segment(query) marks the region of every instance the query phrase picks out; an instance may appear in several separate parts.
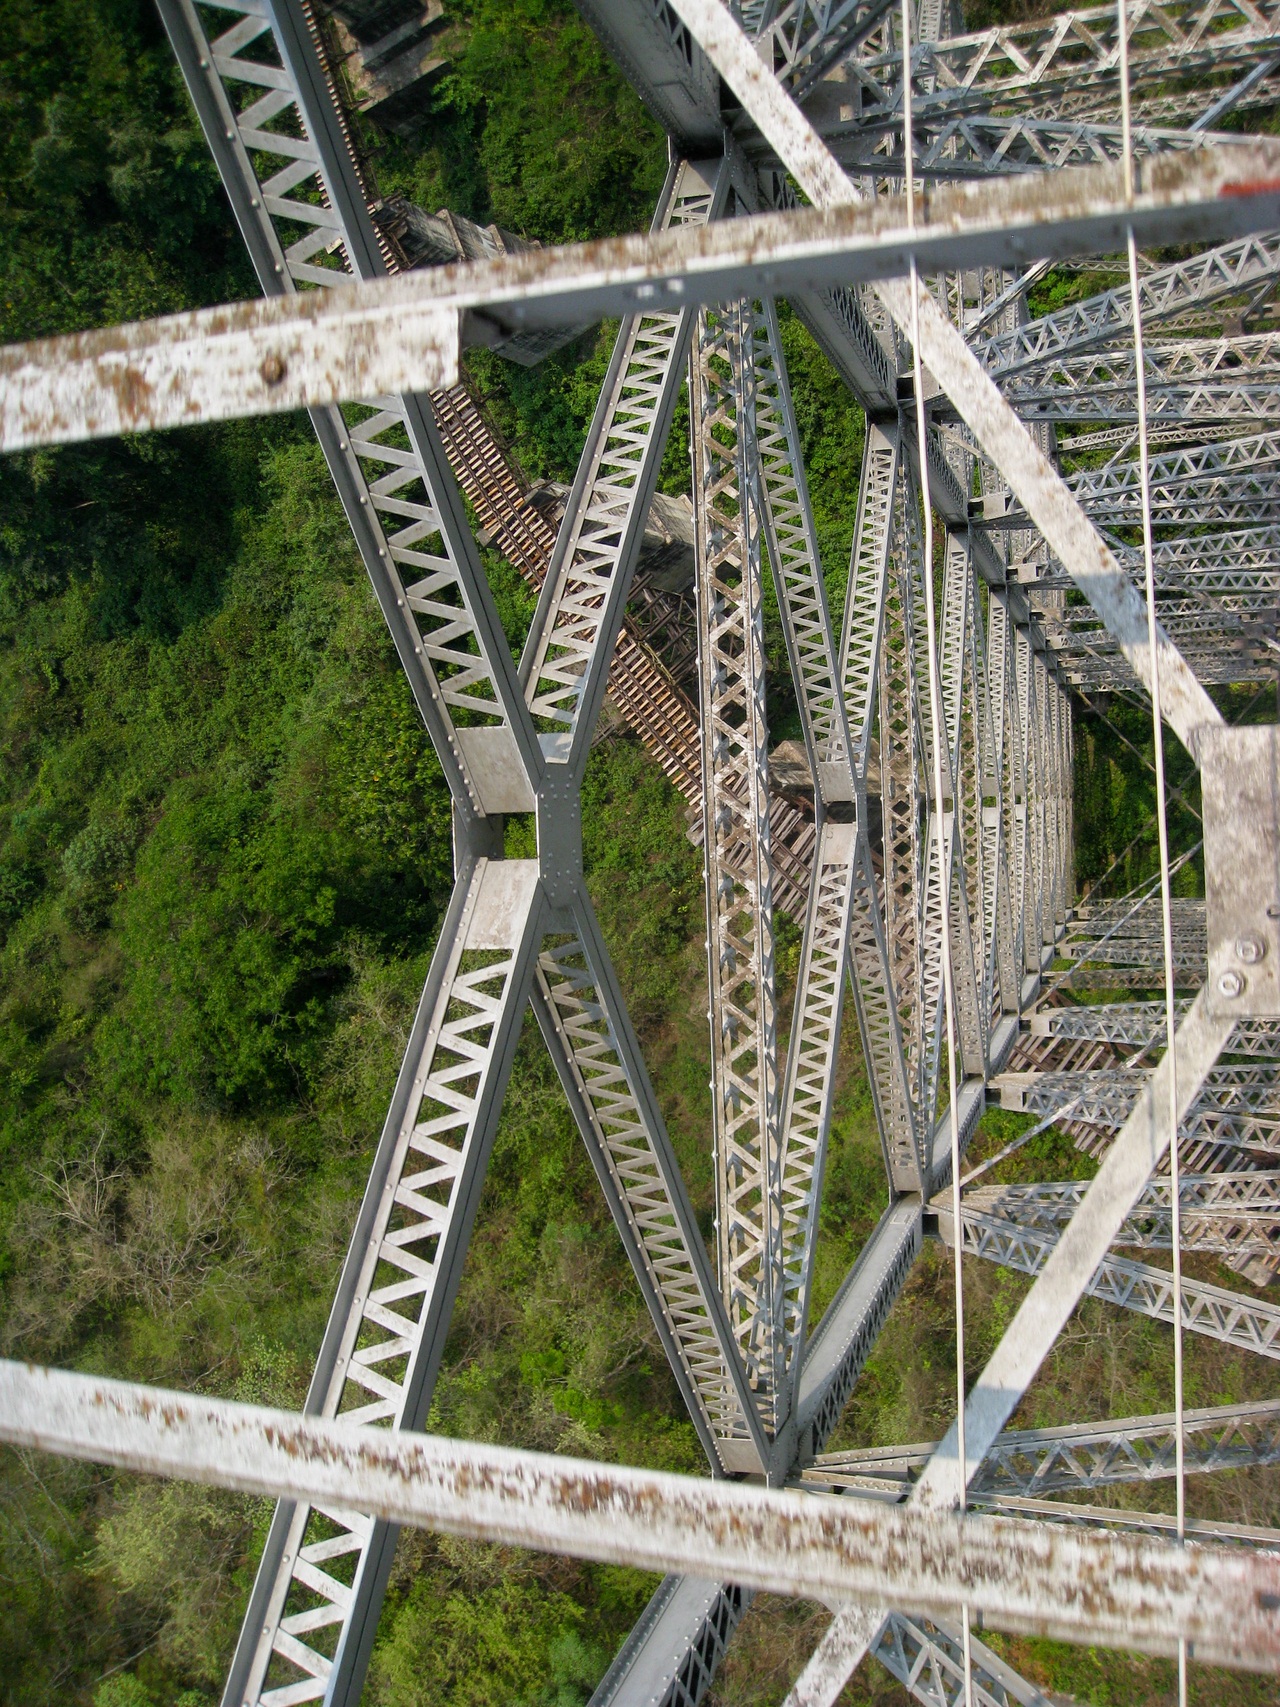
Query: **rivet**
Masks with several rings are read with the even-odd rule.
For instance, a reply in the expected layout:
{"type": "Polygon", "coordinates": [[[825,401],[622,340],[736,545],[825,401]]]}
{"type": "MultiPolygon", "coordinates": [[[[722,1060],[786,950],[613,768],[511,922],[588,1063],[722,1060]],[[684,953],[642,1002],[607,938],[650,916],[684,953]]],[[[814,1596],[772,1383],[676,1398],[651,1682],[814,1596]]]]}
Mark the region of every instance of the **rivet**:
{"type": "Polygon", "coordinates": [[[269,352],[262,362],[260,368],[260,373],[263,380],[267,385],[273,387],[279,385],[284,379],[287,373],[287,364],[282,356],[277,352],[269,352]]]}
{"type": "Polygon", "coordinates": [[[1222,973],[1218,979],[1217,986],[1220,995],[1227,999],[1236,999],[1243,993],[1245,986],[1245,980],[1241,974],[1231,969],[1222,973]]]}
{"type": "Polygon", "coordinates": [[[1266,945],[1259,937],[1249,936],[1237,940],[1235,947],[1237,956],[1245,965],[1255,965],[1263,959],[1266,951],[1266,945]]]}

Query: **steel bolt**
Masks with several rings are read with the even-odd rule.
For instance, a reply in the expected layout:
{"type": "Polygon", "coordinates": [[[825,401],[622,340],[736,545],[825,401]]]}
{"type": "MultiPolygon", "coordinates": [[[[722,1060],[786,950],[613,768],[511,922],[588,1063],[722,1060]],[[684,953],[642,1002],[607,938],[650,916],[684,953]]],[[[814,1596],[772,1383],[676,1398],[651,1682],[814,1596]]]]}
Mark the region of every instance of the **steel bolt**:
{"type": "Polygon", "coordinates": [[[1235,947],[1238,960],[1247,965],[1254,965],[1262,960],[1266,952],[1265,943],[1258,937],[1249,936],[1237,940],[1235,947]]]}
{"type": "Polygon", "coordinates": [[[1243,993],[1245,986],[1245,981],[1242,975],[1232,970],[1228,970],[1220,975],[1217,986],[1219,993],[1226,999],[1236,999],[1243,993]]]}
{"type": "Polygon", "coordinates": [[[264,359],[260,368],[261,377],[268,386],[275,386],[281,383],[287,374],[287,365],[283,357],[275,352],[271,352],[264,359]]]}

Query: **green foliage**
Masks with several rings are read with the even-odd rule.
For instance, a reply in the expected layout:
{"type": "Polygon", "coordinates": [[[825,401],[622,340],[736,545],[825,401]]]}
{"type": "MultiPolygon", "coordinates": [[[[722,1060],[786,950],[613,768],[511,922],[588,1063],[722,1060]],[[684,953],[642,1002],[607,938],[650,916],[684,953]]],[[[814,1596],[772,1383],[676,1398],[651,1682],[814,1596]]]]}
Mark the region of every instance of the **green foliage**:
{"type": "Polygon", "coordinates": [[[128,1597],[157,1628],[152,1664],[161,1663],[174,1675],[218,1686],[240,1620],[240,1587],[232,1571],[244,1553],[249,1527],[249,1501],[218,1491],[180,1483],[142,1481],[120,1492],[114,1511],[98,1526],[93,1567],[128,1597]]]}
{"type": "Polygon", "coordinates": [[[655,1585],[654,1578],[623,1568],[581,1566],[451,1538],[412,1537],[400,1549],[393,1574],[390,1612],[385,1618],[365,1696],[375,1707],[411,1707],[418,1702],[460,1701],[483,1707],[514,1702],[523,1707],[582,1707],[603,1674],[616,1640],[612,1632],[637,1616],[655,1585]]]}
{"type": "MultiPolygon", "coordinates": [[[[833,368],[787,303],[778,303],[779,329],[788,374],[834,632],[839,636],[848,576],[865,431],[863,414],[833,368]]],[[[799,739],[801,725],[788,663],[774,579],[766,576],[764,593],[765,640],[769,677],[767,709],[772,739],[799,739]]]]}
{"type": "Polygon", "coordinates": [[[785,304],[779,304],[780,335],[790,382],[832,618],[838,633],[843,612],[865,434],[864,418],[848,390],[801,323],[785,304]]]}
{"type": "Polygon", "coordinates": [[[198,301],[217,301],[249,293],[252,273],[225,211],[219,177],[182,87],[181,78],[154,9],[134,0],[103,0],[86,7],[64,0],[10,0],[5,9],[6,45],[0,76],[0,220],[0,334],[5,341],[171,311],[198,301]]]}
{"type": "MultiPolygon", "coordinates": [[[[1100,893],[1124,894],[1159,873],[1153,735],[1149,708],[1116,693],[1090,701],[1076,701],[1075,715],[1074,837],[1076,881],[1082,887],[1108,880],[1100,893]]],[[[1164,745],[1170,846],[1175,855],[1199,843],[1199,775],[1191,758],[1177,742],[1166,738],[1164,745]]],[[[1215,687],[1210,692],[1229,723],[1273,721],[1275,704],[1270,687],[1215,687]]],[[[1203,894],[1203,863],[1197,855],[1174,876],[1174,893],[1182,895],[1203,894]]]]}
{"type": "Polygon", "coordinates": [[[453,27],[444,42],[450,66],[437,91],[434,114],[412,146],[378,139],[378,179],[384,193],[402,192],[432,210],[441,204],[483,222],[493,221],[523,236],[559,244],[645,227],[666,171],[665,139],[590,30],[570,7],[555,0],[446,0],[446,15],[453,27]]]}
{"type": "MultiPolygon", "coordinates": [[[[8,341],[152,315],[255,293],[250,268],[227,214],[219,182],[154,8],[140,0],[107,0],[85,7],[63,0],[13,0],[5,9],[6,49],[0,68],[0,339],[8,341]]],[[[15,609],[77,575],[95,579],[95,621],[109,633],[133,627],[170,634],[216,599],[220,575],[233,547],[235,512],[256,484],[260,429],[247,425],[40,452],[0,463],[0,610],[15,609]]]]}
{"type": "MultiPolygon", "coordinates": [[[[431,210],[441,206],[543,243],[573,242],[647,227],[667,170],[666,141],[588,28],[570,6],[542,0],[447,0],[448,31],[442,42],[450,67],[435,91],[434,110],[412,143],[370,136],[382,193],[402,193],[431,210]]],[[[607,323],[533,368],[523,368],[482,351],[472,353],[470,368],[498,425],[530,477],[571,481],[606,369],[616,327],[607,323]]],[[[677,491],[688,488],[687,455],[679,466],[677,491]]]]}
{"type": "MultiPolygon", "coordinates": [[[[617,329],[616,322],[606,322],[532,368],[522,368],[486,351],[471,352],[467,362],[473,377],[483,393],[489,413],[529,478],[572,481],[604,378],[617,329]]],[[[677,490],[688,488],[688,462],[685,458],[683,483],[677,490]]]]}
{"type": "Polygon", "coordinates": [[[431,1707],[444,1698],[463,1707],[508,1707],[509,1703],[580,1707],[604,1669],[604,1656],[588,1652],[573,1625],[582,1617],[576,1603],[568,1597],[507,1575],[501,1581],[469,1594],[454,1592],[442,1598],[438,1582],[421,1578],[393,1618],[388,1636],[379,1649],[374,1694],[408,1707],[431,1707]]]}
{"type": "MultiPolygon", "coordinates": [[[[305,422],[287,418],[12,458],[0,465],[0,1340],[4,1352],[290,1408],[300,1405],[423,981],[451,874],[449,799],[305,422]]],[[[0,337],[17,339],[251,294],[252,278],[150,0],[10,0],[0,89],[0,337]]],[[[428,1423],[446,1432],[692,1472],[703,1459],[550,1062],[531,1022],[520,1042],[428,1423]]],[[[0,1466],[0,1693],[16,1706],[212,1707],[270,1517],[270,1503],[7,1453],[0,1466]]],[[[667,169],[664,141],[574,11],[550,0],[447,0],[449,73],[414,144],[368,136],[381,186],[555,243],[645,226],[667,169]]],[[[655,1585],[647,1575],[406,1533],[398,1550],[369,1685],[370,1703],[582,1707],[655,1585]]],[[[620,739],[592,753],[583,797],[586,875],[704,1236],[713,1236],[701,872],[681,802],[634,742],[620,739]]],[[[954,1349],[948,1265],[934,1255],[914,1275],[844,1419],[849,1440],[920,1439],[950,1420],[954,1349]]],[[[532,371],[477,354],[472,376],[530,476],[572,479],[616,330],[606,324],[532,371]]],[[[779,311],[833,616],[841,616],[863,438],[863,420],[797,319],[779,311]]],[[[1035,1422],[1168,1404],[1166,1360],[1157,1327],[1113,1324],[1091,1305],[1025,1407],[1035,1422]]],[[[816,1322],[888,1200],[857,1036],[841,1057],[812,1303],[816,1322]]],[[[1148,785],[1113,734],[1085,725],[1076,817],[1089,870],[1111,857],[1148,808],[1148,785]]],[[[720,1685],[724,1702],[778,1700],[821,1628],[810,1608],[761,1606],[720,1685]]],[[[1043,1646],[1018,1650],[1039,1679],[1102,1700],[1154,1700],[1167,1680],[1161,1671],[1043,1646]]],[[[1020,1278],[966,1273],[970,1360],[981,1359],[1026,1289],[1020,1278]]],[[[1251,1397],[1253,1374],[1233,1352],[1188,1350],[1189,1403],[1251,1397]]],[[[533,613],[530,589],[490,551],[485,560],[501,624],[518,646],[533,613]]],[[[772,590],[765,609],[775,736],[797,732],[772,590]]],[[[682,395],[659,481],[668,493],[688,491],[688,404],[682,395]]],[[[1001,1171],[1089,1170],[1051,1131],[1001,1171]]],[[[797,966],[798,934],[780,920],[777,959],[785,986],[797,966]]],[[[1020,1122],[996,1113],[979,1141],[994,1149],[1020,1122]]],[[[508,851],[530,852],[530,825],[510,822],[508,851]]]]}
{"type": "Polygon", "coordinates": [[[135,1674],[125,1672],[107,1679],[96,1687],[93,1698],[94,1707],[155,1707],[155,1697],[145,1687],[135,1674]]]}

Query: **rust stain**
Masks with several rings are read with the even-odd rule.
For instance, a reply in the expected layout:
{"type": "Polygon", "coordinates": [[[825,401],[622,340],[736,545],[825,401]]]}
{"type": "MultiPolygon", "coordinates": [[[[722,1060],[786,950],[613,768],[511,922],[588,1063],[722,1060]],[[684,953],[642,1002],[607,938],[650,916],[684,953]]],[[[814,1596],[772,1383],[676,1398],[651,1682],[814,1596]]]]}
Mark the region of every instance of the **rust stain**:
{"type": "Polygon", "coordinates": [[[115,395],[122,423],[138,424],[149,419],[154,387],[137,368],[130,365],[120,367],[108,362],[100,370],[99,377],[104,387],[115,395]]]}
{"type": "Polygon", "coordinates": [[[1221,198],[1249,197],[1261,194],[1280,192],[1280,178],[1231,181],[1223,184],[1218,193],[1221,198]]]}

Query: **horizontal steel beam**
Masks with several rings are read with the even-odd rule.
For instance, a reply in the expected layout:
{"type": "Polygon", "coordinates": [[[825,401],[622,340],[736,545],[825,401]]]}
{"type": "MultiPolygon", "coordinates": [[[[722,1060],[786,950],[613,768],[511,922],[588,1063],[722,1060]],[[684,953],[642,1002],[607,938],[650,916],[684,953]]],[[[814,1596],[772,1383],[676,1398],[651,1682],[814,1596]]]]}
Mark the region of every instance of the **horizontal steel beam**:
{"type": "MultiPolygon", "coordinates": [[[[1155,270],[1139,278],[1138,294],[1144,328],[1161,325],[1241,296],[1266,299],[1280,286],[1280,233],[1259,233],[1155,270]]],[[[977,351],[998,379],[1005,380],[1030,372],[1051,372],[1058,358],[1132,340],[1132,297],[1127,283],[987,338],[977,351]]]]}
{"type": "MultiPolygon", "coordinates": [[[[1173,1536],[1179,1531],[1176,1515],[997,1494],[980,1497],[974,1501],[974,1509],[1023,1516],[1038,1522],[1084,1525],[1134,1533],[1173,1536]]],[[[1207,1542],[1250,1547],[1280,1548],[1280,1529],[1264,1526],[1199,1520],[1192,1518],[1185,1521],[1185,1537],[1192,1542],[1207,1542]]]]}
{"type": "MultiPolygon", "coordinates": [[[[1280,1359],[1280,1306],[1182,1276],[1182,1324],[1184,1328],[1272,1359],[1280,1359]]],[[[1069,1222],[1061,1237],[996,1215],[963,1213],[964,1251],[1039,1277],[1073,1230],[1069,1222]]],[[[1106,1253],[1080,1291],[1171,1325],[1175,1319],[1173,1275],[1167,1270],[1106,1253]]],[[[939,1217],[939,1228],[946,1236],[950,1223],[939,1217]]],[[[937,1469],[925,1474],[933,1481],[937,1469]]]]}
{"type": "MultiPolygon", "coordinates": [[[[1043,1009],[1029,1016],[1030,1035],[1076,1041],[1103,1041],[1131,1047],[1148,1047],[1163,1043],[1165,1032],[1165,1006],[1163,1000],[1155,1000],[1043,1009]]],[[[1280,1029],[1274,1021],[1254,1020],[1237,1023],[1225,1052],[1254,1059],[1280,1061],[1280,1029]]],[[[1190,1000],[1179,998],[1178,1014],[1185,1012],[1190,1000]]]]}
{"type": "Polygon", "coordinates": [[[1184,1639],[1197,1659],[1280,1673],[1280,1555],[1178,1547],[1145,1538],[1052,1530],[1019,1521],[848,1501],[837,1506],[797,1493],[637,1470],[566,1457],[360,1427],[276,1410],[4,1361],[0,1365],[0,1436],[6,1443],[325,1507],[365,1511],[395,1521],[494,1542],[652,1570],[673,1571],[831,1603],[888,1597],[932,1616],[954,1617],[970,1606],[994,1627],[1168,1655],[1184,1639]]]}
{"type": "MultiPolygon", "coordinates": [[[[1252,1067],[1218,1066],[1208,1075],[1192,1106],[1184,1113],[1179,1126],[1181,1137],[1213,1140],[1274,1155],[1280,1152],[1280,1090],[1273,1067],[1264,1060],[1252,1067]]],[[[1046,1071],[1006,1075],[997,1086],[1002,1106],[1020,1112],[1048,1115],[1061,1111],[1073,1121],[1118,1131],[1129,1117],[1141,1093],[1146,1074],[1123,1067],[1081,1071],[1046,1071]]],[[[1137,974],[1143,983],[1159,985],[1162,977],[1158,954],[1151,957],[1148,970],[1137,974]]],[[[1108,966],[1096,973],[1096,983],[1120,982],[1117,971],[1108,966]]],[[[1130,970],[1137,957],[1119,962],[1118,972],[1130,970]]],[[[1203,968],[1203,953],[1196,969],[1203,968]]]]}
{"type": "MultiPolygon", "coordinates": [[[[1176,1474],[1176,1414],[1166,1413],[1041,1429],[1006,1431],[998,1435],[970,1491],[973,1495],[997,1493],[1025,1496],[1171,1478],[1176,1474]]],[[[1280,1462],[1280,1399],[1184,1411],[1182,1418],[1186,1473],[1205,1473],[1280,1462]]],[[[836,1489],[846,1487],[904,1495],[936,1449],[937,1442],[897,1447],[871,1448],[825,1454],[802,1472],[801,1485],[836,1489]]]]}
{"type": "Polygon", "coordinates": [[[1126,201],[1121,166],[1109,165],[1041,178],[1017,178],[939,187],[922,198],[914,227],[895,198],[824,207],[513,255],[284,298],[228,306],[0,349],[0,449],[8,450],[362,398],[387,391],[436,389],[455,383],[459,340],[482,344],[523,331],[581,324],[585,317],[660,310],[757,294],[780,295],[903,276],[915,254],[922,271],[1021,263],[1030,255],[1087,253],[1116,247],[1131,224],[1140,240],[1175,242],[1227,236],[1280,223],[1280,142],[1262,138],[1141,163],[1135,199],[1126,201]]]}
{"type": "MultiPolygon", "coordinates": [[[[1280,1255],[1280,1200],[1276,1190],[1280,1174],[1258,1172],[1182,1175],[1180,1248],[1229,1255],[1280,1255]]],[[[1055,1237],[1070,1219],[1084,1193],[1086,1181],[1067,1181],[1048,1184],[980,1187],[968,1193],[962,1214],[1011,1220],[1024,1231],[1042,1232],[1055,1237]]],[[[1116,1235],[1117,1246],[1133,1249],[1171,1249],[1172,1240],[1171,1186],[1168,1176],[1154,1177],[1116,1235]]],[[[952,1238],[953,1217],[949,1199],[936,1199],[934,1206],[948,1244],[952,1238]]],[[[1216,1140],[1213,1128],[1192,1135],[1216,1140]]],[[[1071,1119],[1080,1118],[1072,1108],[1071,1119]]]]}
{"type": "MultiPolygon", "coordinates": [[[[1119,69],[1117,12],[1106,4],[1065,11],[1026,22],[998,24],[984,30],[916,41],[911,48],[914,124],[922,125],[975,112],[1032,110],[1040,117],[1115,115],[1119,69]]],[[[1243,5],[1237,0],[1167,0],[1163,5],[1134,6],[1128,16],[1129,49],[1128,72],[1139,113],[1147,110],[1142,98],[1178,85],[1179,78],[1195,79],[1187,101],[1198,117],[1215,124],[1234,102],[1221,90],[1205,83],[1206,74],[1234,69],[1248,83],[1259,64],[1271,69],[1280,38],[1275,11],[1271,4],[1243,5]]],[[[831,91],[848,103],[852,83],[861,97],[846,122],[850,129],[902,129],[903,54],[896,40],[887,51],[848,58],[843,66],[847,84],[831,91]]],[[[1236,88],[1234,101],[1245,99],[1248,91],[1236,88]]],[[[711,55],[707,37],[694,30],[711,55]]]]}
{"type": "MultiPolygon", "coordinates": [[[[1123,150],[1122,126],[1085,119],[1046,120],[1024,115],[968,114],[913,124],[916,147],[914,170],[916,179],[954,179],[1010,173],[1059,171],[1120,158],[1123,150]]],[[[893,178],[905,175],[900,122],[896,130],[879,127],[829,133],[833,153],[848,173],[893,178]]],[[[1135,157],[1203,146],[1214,138],[1186,128],[1162,128],[1135,123],[1131,137],[1135,157]]],[[[825,126],[818,125],[820,134],[828,134],[825,126]]]]}

